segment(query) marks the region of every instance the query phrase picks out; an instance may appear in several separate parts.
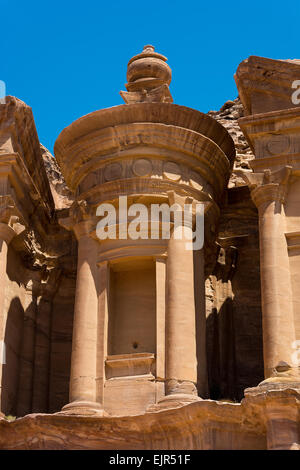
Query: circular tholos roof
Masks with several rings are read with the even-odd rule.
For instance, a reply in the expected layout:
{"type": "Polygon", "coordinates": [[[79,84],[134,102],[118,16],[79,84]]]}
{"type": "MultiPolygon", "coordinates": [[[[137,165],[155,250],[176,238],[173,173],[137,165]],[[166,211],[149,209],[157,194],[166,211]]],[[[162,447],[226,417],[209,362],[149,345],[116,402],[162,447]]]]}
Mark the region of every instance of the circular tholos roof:
{"type": "Polygon", "coordinates": [[[194,131],[205,136],[217,144],[227,157],[232,165],[235,157],[235,148],[233,140],[225,128],[214,119],[206,114],[190,108],[170,103],[135,103],[137,104],[121,105],[96,111],[79,118],[63,130],[58,137],[54,147],[55,155],[59,163],[64,166],[66,162],[69,146],[92,133],[102,130],[106,128],[124,124],[137,123],[157,123],[179,127],[194,131]]]}

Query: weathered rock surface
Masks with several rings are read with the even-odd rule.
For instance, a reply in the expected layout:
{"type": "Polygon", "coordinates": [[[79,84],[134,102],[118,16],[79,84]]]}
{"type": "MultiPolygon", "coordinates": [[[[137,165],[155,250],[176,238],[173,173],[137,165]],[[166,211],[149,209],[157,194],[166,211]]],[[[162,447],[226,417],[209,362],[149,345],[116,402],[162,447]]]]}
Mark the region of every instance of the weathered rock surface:
{"type": "Polygon", "coordinates": [[[74,201],[74,197],[71,192],[67,186],[63,176],[59,167],[56,160],[50,152],[41,144],[40,146],[41,150],[41,154],[43,159],[47,175],[49,180],[50,186],[56,209],[61,209],[65,208],[70,207],[73,201],[74,201]]]}
{"type": "Polygon", "coordinates": [[[110,450],[115,449],[122,450],[129,449],[133,450],[160,449],[201,449],[205,450],[234,448],[239,449],[265,449],[266,443],[264,424],[258,422],[254,412],[250,417],[245,414],[244,407],[239,404],[216,402],[208,400],[165,411],[128,417],[105,417],[101,418],[82,416],[46,415],[40,414],[27,416],[12,422],[0,419],[0,449],[103,449],[110,450]]]}
{"type": "Polygon", "coordinates": [[[245,111],[239,97],[234,100],[230,100],[226,101],[219,111],[209,111],[208,114],[222,124],[230,134],[234,142],[236,150],[236,156],[233,169],[228,186],[229,188],[237,186],[244,186],[245,184],[244,180],[239,175],[235,173],[235,170],[251,170],[248,162],[255,158],[245,137],[240,128],[237,120],[245,115],[245,111]]]}
{"type": "Polygon", "coordinates": [[[293,87],[293,82],[299,80],[299,66],[300,62],[298,59],[290,60],[277,60],[261,57],[251,56],[241,62],[237,69],[235,76],[236,83],[239,90],[239,94],[247,115],[252,115],[286,109],[297,108],[298,105],[292,101],[292,95],[295,90],[293,87]]]}
{"type": "Polygon", "coordinates": [[[218,249],[215,267],[211,275],[206,279],[207,353],[210,397],[216,399],[229,398],[240,402],[245,388],[257,385],[263,378],[262,324],[261,317],[260,270],[260,262],[257,209],[251,199],[247,186],[239,186],[228,189],[222,209],[222,213],[219,224],[218,249]]]}
{"type": "Polygon", "coordinates": [[[297,418],[300,408],[300,395],[298,386],[283,386],[279,383],[276,390],[270,390],[267,386],[246,390],[244,399],[238,404],[223,401],[203,400],[180,407],[137,416],[121,417],[108,417],[68,416],[60,414],[32,414],[11,422],[0,418],[0,449],[12,449],[25,450],[29,449],[50,450],[70,449],[143,450],[151,449],[160,450],[180,449],[195,450],[232,450],[299,449],[297,425],[297,418]],[[280,426],[281,419],[285,421],[285,427],[280,426]]]}

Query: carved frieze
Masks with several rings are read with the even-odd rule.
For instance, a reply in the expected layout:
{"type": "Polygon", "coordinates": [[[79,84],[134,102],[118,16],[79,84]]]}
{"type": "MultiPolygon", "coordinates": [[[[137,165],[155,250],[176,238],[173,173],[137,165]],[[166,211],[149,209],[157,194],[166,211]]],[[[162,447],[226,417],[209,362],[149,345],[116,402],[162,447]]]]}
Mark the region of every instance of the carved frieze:
{"type": "Polygon", "coordinates": [[[176,181],[180,180],[181,176],[181,172],[179,167],[177,163],[169,161],[165,163],[163,169],[163,174],[166,178],[171,180],[176,181]]]}
{"type": "Polygon", "coordinates": [[[152,171],[152,164],[151,160],[143,158],[140,158],[133,162],[132,168],[133,172],[136,176],[140,176],[142,177],[151,175],[152,171]]]}
{"type": "Polygon", "coordinates": [[[257,171],[263,170],[269,168],[277,169],[286,165],[292,165],[295,169],[300,167],[300,111],[299,108],[287,109],[283,111],[275,111],[239,119],[239,124],[256,158],[251,163],[252,168],[257,171]]]}
{"type": "Polygon", "coordinates": [[[122,177],[123,168],[121,164],[117,162],[116,162],[108,164],[104,168],[104,177],[105,181],[111,181],[119,179],[122,177]]]}
{"type": "Polygon", "coordinates": [[[134,184],[134,179],[138,178],[142,178],[145,183],[145,178],[155,180],[156,182],[152,181],[151,186],[155,185],[159,188],[163,181],[177,183],[181,185],[190,187],[192,190],[203,191],[213,194],[213,189],[200,173],[187,165],[170,160],[165,161],[163,158],[144,158],[129,158],[105,164],[87,175],[81,182],[78,188],[77,193],[78,198],[82,197],[88,197],[89,192],[93,189],[101,186],[108,183],[127,180],[129,184],[134,184]]]}
{"type": "Polygon", "coordinates": [[[288,153],[290,149],[290,138],[288,135],[272,134],[271,134],[267,140],[266,144],[267,150],[268,151],[270,155],[275,155],[284,153],[288,153]]]}

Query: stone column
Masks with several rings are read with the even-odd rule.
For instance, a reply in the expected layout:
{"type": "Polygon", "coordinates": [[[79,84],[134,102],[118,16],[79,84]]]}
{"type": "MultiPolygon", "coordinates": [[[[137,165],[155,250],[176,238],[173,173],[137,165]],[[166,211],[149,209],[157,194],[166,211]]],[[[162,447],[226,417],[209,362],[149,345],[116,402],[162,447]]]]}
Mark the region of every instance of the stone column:
{"type": "Polygon", "coordinates": [[[51,330],[52,300],[49,295],[47,299],[42,296],[39,299],[36,311],[36,318],[35,351],[34,369],[33,378],[32,410],[32,413],[49,412],[49,378],[50,352],[51,330]]]}
{"type": "Polygon", "coordinates": [[[32,412],[33,391],[34,361],[36,324],[37,304],[36,297],[34,293],[35,288],[34,283],[31,279],[26,288],[24,299],[24,323],[22,347],[22,351],[21,355],[19,383],[18,397],[17,416],[23,416],[32,412]]]}
{"type": "Polygon", "coordinates": [[[97,242],[93,239],[84,231],[75,230],[78,241],[78,256],[77,275],[73,332],[70,387],[70,403],[63,408],[63,412],[75,414],[103,414],[102,404],[97,403],[97,389],[96,385],[97,365],[97,333],[98,299],[97,287],[98,281],[97,254],[97,242]]]}
{"type": "Polygon", "coordinates": [[[195,298],[196,322],[196,346],[198,362],[197,367],[197,387],[199,395],[203,398],[208,398],[208,375],[207,366],[206,343],[206,313],[205,290],[205,276],[204,269],[205,265],[204,252],[203,248],[200,250],[196,250],[193,252],[194,258],[194,272],[195,298]]]}
{"type": "Polygon", "coordinates": [[[186,246],[187,242],[191,240],[192,227],[186,227],[178,226],[174,228],[168,244],[167,275],[166,331],[166,396],[161,402],[167,399],[183,401],[189,401],[198,400],[197,389],[197,365],[196,342],[196,317],[194,283],[194,252],[186,246]]]}
{"type": "Polygon", "coordinates": [[[251,195],[258,209],[259,215],[260,250],[261,287],[262,297],[263,337],[265,378],[273,381],[294,380],[297,375],[296,369],[292,365],[293,342],[295,338],[295,333],[289,261],[287,243],[285,235],[285,218],[283,205],[285,189],[284,184],[270,183],[261,185],[253,189],[251,195]]]}
{"type": "Polygon", "coordinates": [[[0,223],[0,355],[1,353],[0,360],[0,416],[4,414],[1,413],[2,405],[1,401],[2,395],[2,363],[5,358],[5,346],[4,342],[5,338],[5,333],[6,317],[4,309],[5,305],[5,292],[6,278],[7,258],[8,246],[12,239],[15,235],[15,231],[8,224],[4,223],[0,223]]]}
{"type": "Polygon", "coordinates": [[[166,305],[166,257],[161,255],[155,258],[156,282],[156,390],[157,402],[165,395],[165,327],[166,305]]]}
{"type": "Polygon", "coordinates": [[[99,272],[98,311],[97,352],[97,369],[96,388],[97,386],[96,396],[97,402],[103,405],[104,401],[105,370],[105,362],[107,355],[107,349],[108,343],[107,339],[108,333],[108,315],[109,293],[109,275],[110,269],[108,261],[102,261],[98,267],[99,272]]]}

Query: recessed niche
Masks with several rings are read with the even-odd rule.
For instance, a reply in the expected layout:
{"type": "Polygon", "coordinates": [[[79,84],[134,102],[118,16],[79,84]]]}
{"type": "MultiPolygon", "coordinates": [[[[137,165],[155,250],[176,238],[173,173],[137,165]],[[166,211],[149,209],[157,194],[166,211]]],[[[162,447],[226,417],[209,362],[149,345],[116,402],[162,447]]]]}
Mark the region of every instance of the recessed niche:
{"type": "Polygon", "coordinates": [[[114,355],[140,353],[156,353],[156,292],[155,265],[153,259],[140,259],[137,261],[132,261],[129,263],[125,261],[113,264],[110,270],[108,331],[108,355],[114,355]]]}

